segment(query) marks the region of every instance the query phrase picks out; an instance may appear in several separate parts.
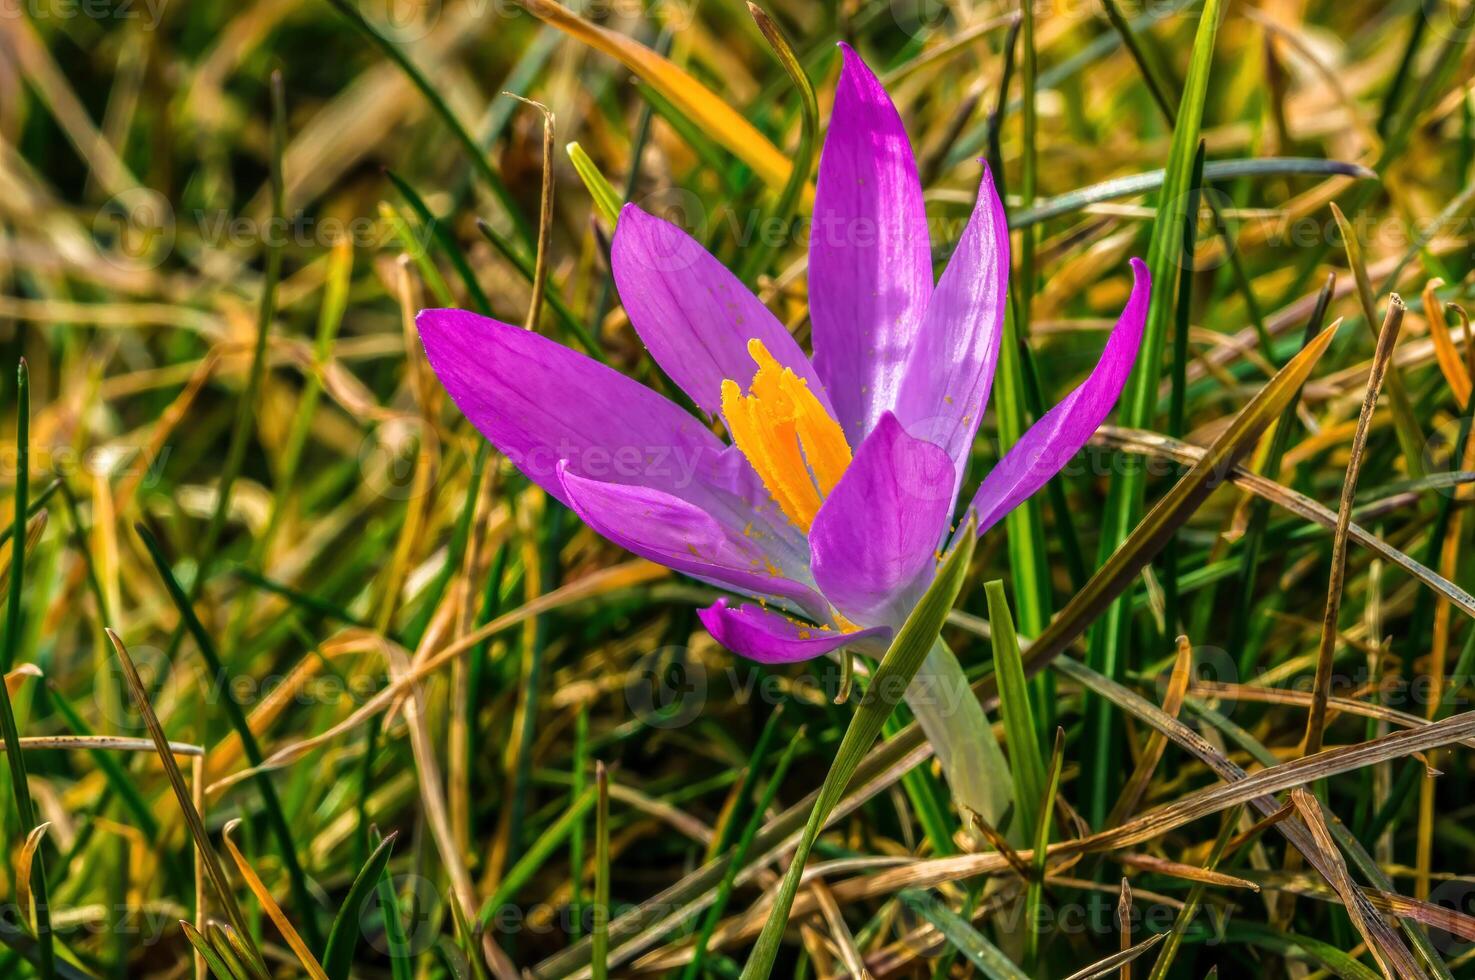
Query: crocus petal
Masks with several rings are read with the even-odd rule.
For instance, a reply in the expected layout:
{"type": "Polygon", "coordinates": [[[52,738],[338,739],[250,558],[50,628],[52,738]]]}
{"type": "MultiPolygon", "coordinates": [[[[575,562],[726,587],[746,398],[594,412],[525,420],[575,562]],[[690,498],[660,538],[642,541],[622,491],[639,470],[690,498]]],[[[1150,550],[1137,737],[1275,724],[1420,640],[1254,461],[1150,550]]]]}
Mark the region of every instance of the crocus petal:
{"type": "Polygon", "coordinates": [[[853,622],[900,624],[933,577],[936,551],[946,531],[953,498],[956,467],[942,448],[911,436],[889,411],[858,449],[854,459],[819,510],[809,535],[814,579],[828,601],[853,622]]]}
{"type": "Polygon", "coordinates": [[[921,186],[912,150],[898,113],[876,77],[849,46],[842,44],[843,66],[818,172],[809,255],[809,291],[815,366],[851,444],[856,446],[894,399],[896,386],[933,286],[930,246],[921,186]]]}
{"type": "Polygon", "coordinates": [[[781,614],[750,605],[734,607],[724,597],[708,608],[699,610],[697,615],[714,638],[726,648],[749,659],[766,664],[794,663],[809,660],[846,645],[877,645],[892,634],[889,628],[879,627],[848,633],[801,624],[781,614]]]}
{"type": "Polygon", "coordinates": [[[591,479],[657,488],[708,509],[740,512],[766,505],[767,497],[756,477],[733,465],[726,446],[696,418],[652,390],[595,361],[535,333],[461,310],[435,309],[420,312],[417,324],[429,361],[459,409],[524,475],[567,504],[557,470],[565,460],[571,473],[591,479]]]}
{"type": "Polygon", "coordinates": [[[930,300],[918,337],[908,359],[894,410],[909,433],[944,448],[955,462],[960,483],[966,470],[970,450],[987,402],[998,359],[1009,277],[1010,245],[1006,217],[989,169],[985,166],[973,214],[930,300]]]}
{"type": "Polygon", "coordinates": [[[987,530],[1052,478],[1086,443],[1114,407],[1137,357],[1149,303],[1150,281],[1146,264],[1135,258],[1130,261],[1134,276],[1133,290],[1099,360],[1088,378],[1031,426],[983,481],[971,505],[978,515],[978,533],[987,530]]]}
{"type": "Polygon", "coordinates": [[[779,598],[812,615],[824,615],[827,609],[823,599],[810,587],[786,577],[756,541],[728,528],[723,522],[692,504],[659,490],[591,480],[574,474],[567,464],[560,464],[561,488],[570,508],[592,529],[616,544],[640,556],[705,581],[754,596],[779,598]]]}
{"type": "Polygon", "coordinates": [[[782,323],[724,266],[679,227],[628,204],[622,210],[611,248],[612,273],[622,302],[638,335],[662,369],[704,410],[714,415],[720,411],[722,381],[729,378],[745,386],[757,369],[747,343],[757,338],[779,363],[807,381],[828,409],[827,398],[807,357],[782,323]]]}

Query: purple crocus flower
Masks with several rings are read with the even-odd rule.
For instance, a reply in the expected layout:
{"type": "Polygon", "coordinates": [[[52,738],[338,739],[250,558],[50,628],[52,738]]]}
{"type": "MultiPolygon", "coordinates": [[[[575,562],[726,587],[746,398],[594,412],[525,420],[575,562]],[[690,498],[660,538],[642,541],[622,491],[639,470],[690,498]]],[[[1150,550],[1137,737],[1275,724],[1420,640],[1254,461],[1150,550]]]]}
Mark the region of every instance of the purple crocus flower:
{"type": "MultiPolygon", "coordinates": [[[[699,614],[714,638],[736,653],[768,664],[808,660],[848,644],[883,645],[929,585],[952,531],[956,504],[997,362],[1009,274],[1009,237],[1003,208],[986,167],[971,218],[940,280],[934,284],[929,233],[915,160],[900,118],[877,78],[847,45],[844,63],[819,169],[809,252],[809,295],[814,353],[808,358],[783,324],[731,273],[682,230],[629,204],[620,215],[612,247],[613,275],[630,322],[658,364],[702,412],[721,418],[728,437],[651,389],[531,331],[457,310],[425,310],[417,321],[428,359],[458,407],[519,469],[606,538],[630,551],[755,602],[719,601],[699,614]]],[[[982,534],[1042,486],[1083,446],[1115,404],[1138,352],[1150,292],[1146,268],[1134,258],[1132,293],[1090,377],[1038,420],[987,475],[970,505],[982,534]]]]}

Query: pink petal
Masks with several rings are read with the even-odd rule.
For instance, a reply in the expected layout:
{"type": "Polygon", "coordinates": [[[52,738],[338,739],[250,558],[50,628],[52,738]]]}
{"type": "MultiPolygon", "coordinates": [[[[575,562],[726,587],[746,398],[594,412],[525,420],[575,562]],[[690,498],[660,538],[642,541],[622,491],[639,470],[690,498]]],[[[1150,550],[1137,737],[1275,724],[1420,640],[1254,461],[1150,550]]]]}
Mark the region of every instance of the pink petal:
{"type": "MultiPolygon", "coordinates": [[[[587,357],[525,329],[460,310],[423,310],[416,320],[429,362],[458,407],[527,477],[567,504],[558,474],[560,463],[566,463],[568,471],[591,480],[648,487],[668,493],[721,517],[728,526],[742,528],[753,516],[774,510],[768,495],[752,469],[697,419],[652,390],[587,357]]],[[[764,522],[785,532],[782,518],[764,522]]],[[[799,549],[804,545],[796,530],[790,536],[799,549]]]]}
{"type": "Polygon", "coordinates": [[[955,486],[955,465],[939,446],[911,437],[889,411],[858,449],[853,461],[822,505],[809,534],[814,579],[828,601],[853,622],[901,624],[931,580],[936,566],[935,555],[946,532],[955,486]]]}
{"type": "Polygon", "coordinates": [[[1102,356],[1088,378],[1031,426],[982,482],[971,506],[978,514],[978,533],[983,533],[1045,484],[1074,457],[1109,414],[1116,403],[1137,357],[1149,303],[1150,279],[1145,263],[1135,258],[1130,261],[1135,279],[1131,295],[1103,350],[1102,356]]]}
{"type": "Polygon", "coordinates": [[[627,204],[621,213],[611,249],[612,270],[618,291],[634,328],[661,368],[704,410],[714,415],[719,414],[721,381],[732,378],[745,388],[757,367],[747,348],[749,339],[759,339],[778,362],[806,380],[828,408],[825,392],[810,362],[784,325],[725,267],[679,227],[627,204]]]}
{"type": "Polygon", "coordinates": [[[920,181],[909,140],[895,108],[876,77],[849,46],[841,44],[844,62],[818,172],[809,257],[809,287],[815,366],[851,444],[856,446],[894,400],[905,360],[920,325],[932,286],[930,243],[920,181]]]}
{"type": "Polygon", "coordinates": [[[696,506],[658,490],[601,482],[577,476],[565,466],[560,472],[563,495],[571,509],[594,530],[616,544],[640,556],[702,580],[757,597],[778,597],[813,615],[824,615],[828,610],[822,598],[810,587],[788,577],[784,573],[809,578],[804,565],[780,570],[766,554],[761,540],[735,531],[696,506]]]}
{"type": "Polygon", "coordinates": [[[963,478],[976,432],[986,408],[998,358],[1009,279],[1010,245],[1006,217],[989,171],[985,166],[973,214],[931,298],[916,342],[907,362],[894,411],[910,434],[942,447],[955,462],[959,484],[963,478]]]}
{"type": "Polygon", "coordinates": [[[698,611],[698,616],[714,638],[726,648],[749,659],[766,664],[779,664],[806,661],[847,645],[879,644],[891,635],[890,628],[880,627],[849,633],[800,624],[785,616],[751,605],[733,607],[725,597],[710,607],[698,611]]]}

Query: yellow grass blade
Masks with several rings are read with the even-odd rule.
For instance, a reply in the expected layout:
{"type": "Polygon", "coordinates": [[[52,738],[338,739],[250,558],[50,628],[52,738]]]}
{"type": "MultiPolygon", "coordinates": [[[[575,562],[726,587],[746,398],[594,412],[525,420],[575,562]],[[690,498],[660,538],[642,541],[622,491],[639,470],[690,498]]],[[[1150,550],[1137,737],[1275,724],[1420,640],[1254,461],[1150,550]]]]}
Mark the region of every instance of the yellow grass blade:
{"type": "Polygon", "coordinates": [[[552,0],[522,0],[523,7],[534,16],[574,38],[617,60],[673,103],[708,135],[753,169],[756,174],[775,190],[782,188],[791,170],[791,161],[736,110],[682,68],[631,38],[591,23],[552,0]]]}

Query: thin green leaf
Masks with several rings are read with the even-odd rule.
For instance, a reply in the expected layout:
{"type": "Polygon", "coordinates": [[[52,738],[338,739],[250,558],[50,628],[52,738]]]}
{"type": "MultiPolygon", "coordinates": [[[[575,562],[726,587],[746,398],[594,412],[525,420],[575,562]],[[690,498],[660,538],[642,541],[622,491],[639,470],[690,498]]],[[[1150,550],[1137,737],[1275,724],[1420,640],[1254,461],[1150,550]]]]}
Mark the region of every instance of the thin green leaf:
{"type": "Polygon", "coordinates": [[[194,949],[203,957],[210,972],[220,980],[240,980],[234,970],[220,955],[211,943],[186,920],[180,920],[181,930],[194,949]]]}
{"type": "Polygon", "coordinates": [[[918,889],[906,889],[899,894],[903,902],[929,922],[971,963],[989,980],[1028,980],[1028,975],[1019,969],[1002,951],[979,932],[967,921],[931,895],[918,889]]]}
{"type": "Polygon", "coordinates": [[[514,898],[519,890],[525,885],[582,820],[595,802],[596,793],[592,787],[584,790],[534,842],[504,875],[495,890],[482,905],[479,918],[483,927],[491,922],[496,913],[514,898]]]}
{"type": "MultiPolygon", "coordinates": [[[[1022,228],[1078,211],[1095,204],[1149,193],[1164,187],[1167,170],[1156,169],[1128,176],[1115,178],[1046,199],[1031,208],[1010,213],[1010,228],[1022,228]]],[[[1364,166],[1349,162],[1312,158],[1270,157],[1212,161],[1205,164],[1202,176],[1206,182],[1252,177],[1307,175],[1312,176],[1345,176],[1365,180],[1377,180],[1377,173],[1364,166]]],[[[1165,216],[1160,212],[1157,220],[1161,222],[1165,216]]]]}
{"type": "Polygon", "coordinates": [[[1054,809],[1064,765],[1064,729],[1057,729],[1048,775],[1039,809],[1039,819],[1034,829],[1033,844],[1033,874],[1026,893],[1026,915],[1028,927],[1026,938],[1026,962],[1036,964],[1039,956],[1039,933],[1040,911],[1043,900],[1044,882],[1048,866],[1047,860],[1051,826],[1054,818],[1054,809]]]}
{"type": "Polygon", "coordinates": [[[600,214],[611,230],[616,227],[622,204],[621,197],[577,141],[570,141],[565,148],[577,174],[583,182],[600,214]]]}
{"type": "Polygon", "coordinates": [[[486,152],[454,113],[440,92],[399,47],[380,32],[350,0],[327,0],[333,7],[397,65],[440,117],[463,147],[471,164],[488,188],[500,200],[524,247],[530,247],[535,239],[529,223],[518,207],[515,199],[500,176],[491,165],[486,152]]]}
{"type": "Polygon", "coordinates": [[[596,811],[595,884],[593,906],[591,971],[593,980],[608,980],[608,968],[610,905],[609,796],[608,773],[604,763],[596,763],[597,806],[596,811]]]}
{"type": "MultiPolygon", "coordinates": [[[[190,632],[208,669],[211,681],[221,693],[219,700],[231,725],[241,740],[242,748],[252,767],[259,767],[265,758],[243,709],[236,698],[233,680],[225,668],[215,644],[196,614],[192,603],[179,584],[157,540],[147,528],[139,524],[136,529],[181,617],[181,629],[190,632]]],[[[269,774],[260,772],[253,777],[261,797],[268,824],[274,835],[288,875],[296,913],[310,946],[322,947],[315,911],[316,905],[307,886],[306,875],[299,860],[291,828],[269,774]]]]}
{"type": "Polygon", "coordinates": [[[985,585],[991,632],[994,669],[998,682],[1000,706],[1005,728],[1010,766],[1014,789],[1015,813],[1023,834],[1033,835],[1038,827],[1040,802],[1044,796],[1046,770],[1025,676],[1017,637],[1002,582],[994,579],[985,585]]]}
{"type": "MultiPolygon", "coordinates": [[[[247,924],[200,814],[169,747],[169,743],[162,726],[149,702],[145,686],[127,649],[114,631],[107,629],[107,635],[118,657],[128,689],[154,743],[170,786],[179,805],[222,909],[240,937],[248,935],[247,924]]],[[[259,954],[253,946],[247,946],[251,960],[259,960],[259,954]]]]}
{"type": "MultiPolygon", "coordinates": [[[[0,674],[9,673],[17,661],[22,631],[22,600],[27,543],[30,408],[29,375],[26,362],[22,357],[17,368],[17,416],[14,496],[6,630],[0,674]]],[[[27,834],[38,825],[16,719],[7,684],[0,683],[0,723],[16,809],[22,831],[27,834]]],[[[55,976],[55,954],[44,859],[38,850],[31,865],[30,886],[34,895],[39,969],[41,976],[47,980],[55,976]]]]}
{"type": "MultiPolygon", "coordinates": [[[[1222,0],[1206,0],[1200,17],[1163,182],[1147,263],[1154,284],[1138,361],[1120,398],[1122,423],[1137,428],[1149,427],[1156,405],[1167,327],[1174,308],[1177,263],[1182,260],[1181,240],[1190,177],[1199,140],[1216,37],[1222,13],[1222,0]]],[[[1091,824],[1099,826],[1110,806],[1116,731],[1106,705],[1094,700],[1089,703],[1085,732],[1092,753],[1087,763],[1086,815],[1091,824]]],[[[1101,526],[1100,555],[1105,560],[1126,540],[1141,508],[1145,490],[1145,471],[1138,465],[1128,465],[1113,477],[1101,526]]],[[[1112,603],[1092,634],[1088,661],[1109,678],[1121,670],[1130,604],[1119,600],[1112,603]]]]}
{"type": "Polygon", "coordinates": [[[354,954],[362,929],[362,912],[384,873],[390,859],[397,834],[391,833],[380,841],[356,876],[333,922],[323,956],[322,965],[330,980],[348,980],[354,954]]]}

